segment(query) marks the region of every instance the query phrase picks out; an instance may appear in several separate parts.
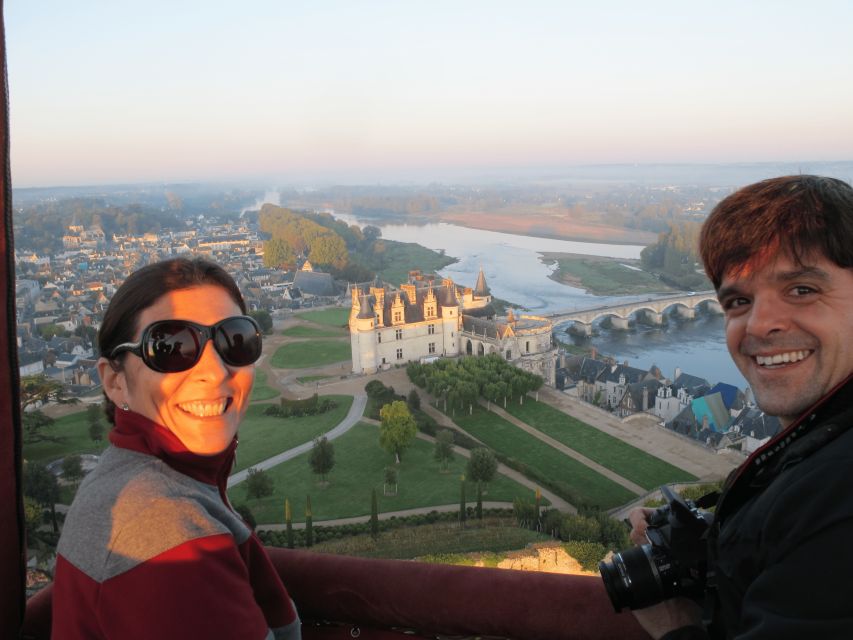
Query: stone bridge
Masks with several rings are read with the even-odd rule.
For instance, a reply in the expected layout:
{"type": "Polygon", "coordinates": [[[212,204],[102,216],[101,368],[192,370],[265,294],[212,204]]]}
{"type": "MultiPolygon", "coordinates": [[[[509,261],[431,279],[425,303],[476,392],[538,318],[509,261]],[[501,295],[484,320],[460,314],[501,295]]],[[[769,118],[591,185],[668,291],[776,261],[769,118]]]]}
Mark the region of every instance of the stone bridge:
{"type": "Polygon", "coordinates": [[[585,335],[591,335],[593,321],[610,316],[614,328],[627,330],[630,316],[644,312],[645,320],[652,324],[662,324],[664,313],[670,310],[681,318],[690,319],[695,317],[696,309],[702,304],[707,311],[714,313],[723,313],[714,291],[706,291],[694,293],[667,296],[624,304],[605,306],[588,309],[551,313],[547,317],[553,322],[554,326],[568,322],[574,322],[573,329],[585,335]]]}

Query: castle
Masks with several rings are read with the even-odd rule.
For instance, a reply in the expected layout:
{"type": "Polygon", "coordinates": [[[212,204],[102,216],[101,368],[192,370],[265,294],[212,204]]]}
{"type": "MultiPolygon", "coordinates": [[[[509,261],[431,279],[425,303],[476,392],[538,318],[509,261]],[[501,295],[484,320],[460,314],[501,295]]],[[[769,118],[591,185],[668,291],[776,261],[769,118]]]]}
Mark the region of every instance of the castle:
{"type": "Polygon", "coordinates": [[[409,282],[396,289],[387,286],[378,279],[366,286],[351,286],[352,306],[349,319],[353,373],[371,373],[411,361],[428,360],[444,356],[499,354],[515,366],[543,377],[545,384],[554,386],[558,352],[552,340],[552,324],[548,319],[529,315],[515,316],[511,310],[505,318],[498,319],[484,273],[481,268],[474,288],[461,287],[446,277],[439,282],[417,271],[409,272],[409,282]]]}

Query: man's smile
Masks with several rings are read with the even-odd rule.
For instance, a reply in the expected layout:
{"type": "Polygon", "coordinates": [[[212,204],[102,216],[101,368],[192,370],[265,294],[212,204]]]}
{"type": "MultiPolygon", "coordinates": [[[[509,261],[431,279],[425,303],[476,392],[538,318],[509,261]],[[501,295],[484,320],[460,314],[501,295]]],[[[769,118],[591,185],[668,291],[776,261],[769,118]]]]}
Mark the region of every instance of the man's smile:
{"type": "Polygon", "coordinates": [[[814,353],[814,350],[800,350],[768,355],[755,355],[754,360],[760,367],[767,367],[776,368],[782,365],[800,362],[814,353]]]}

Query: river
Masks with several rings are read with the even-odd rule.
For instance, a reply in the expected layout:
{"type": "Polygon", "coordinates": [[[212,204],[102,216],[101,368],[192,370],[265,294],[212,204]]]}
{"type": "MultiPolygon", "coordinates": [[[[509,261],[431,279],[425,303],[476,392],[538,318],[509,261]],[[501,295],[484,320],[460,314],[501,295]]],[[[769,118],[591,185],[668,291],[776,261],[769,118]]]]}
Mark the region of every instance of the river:
{"type": "MultiPolygon", "coordinates": [[[[446,223],[413,224],[384,224],[334,212],[335,217],[360,226],[371,224],[381,229],[383,238],[403,242],[414,242],[459,260],[440,271],[440,275],[451,278],[457,283],[473,286],[481,267],[493,295],[524,307],[531,313],[542,314],[593,307],[648,298],[648,296],[595,296],[578,288],[556,282],[548,277],[555,267],[544,264],[540,259],[542,252],[557,252],[631,259],[638,259],[643,246],[593,243],[542,238],[474,229],[446,223]]],[[[581,343],[645,370],[655,364],[671,379],[676,367],[714,383],[725,382],[744,389],[746,383],[726,351],[722,316],[700,316],[693,322],[670,321],[665,329],[640,325],[628,332],[601,329],[597,335],[581,343]]]]}

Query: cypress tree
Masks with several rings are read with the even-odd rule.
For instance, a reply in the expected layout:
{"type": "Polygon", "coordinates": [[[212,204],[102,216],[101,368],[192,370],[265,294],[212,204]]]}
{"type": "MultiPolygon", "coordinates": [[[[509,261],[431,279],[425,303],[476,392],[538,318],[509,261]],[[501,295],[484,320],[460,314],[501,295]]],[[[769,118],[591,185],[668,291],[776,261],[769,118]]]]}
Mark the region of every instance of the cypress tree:
{"type": "Polygon", "coordinates": [[[371,535],[374,539],[378,538],[379,533],[378,514],[378,501],[375,487],[371,492],[371,506],[370,527],[371,535]]]}
{"type": "Polygon", "coordinates": [[[307,548],[313,546],[313,533],[312,512],[310,495],[308,495],[306,505],[305,539],[305,544],[307,548]]]}
{"type": "Polygon", "coordinates": [[[460,505],[459,518],[460,526],[464,527],[466,519],[466,505],[465,482],[465,477],[464,475],[461,476],[460,491],[460,505]]]}
{"type": "Polygon", "coordinates": [[[292,511],[290,502],[287,497],[285,500],[285,522],[286,526],[287,548],[294,549],[294,538],[292,524],[292,511]]]}

